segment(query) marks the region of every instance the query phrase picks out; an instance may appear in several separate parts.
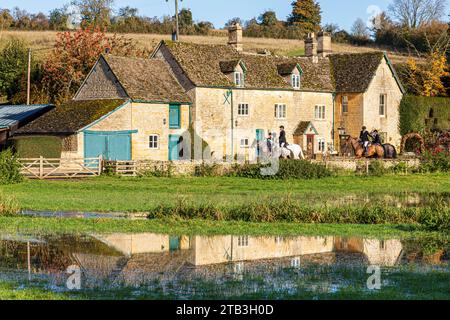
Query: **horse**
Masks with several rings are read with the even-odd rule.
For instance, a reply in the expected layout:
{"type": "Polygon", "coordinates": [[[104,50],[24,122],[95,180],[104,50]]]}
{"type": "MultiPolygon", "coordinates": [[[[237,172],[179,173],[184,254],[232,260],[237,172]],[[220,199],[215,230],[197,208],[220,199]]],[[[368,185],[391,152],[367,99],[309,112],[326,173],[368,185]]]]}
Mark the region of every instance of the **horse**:
{"type": "MultiPolygon", "coordinates": [[[[397,153],[395,147],[390,144],[385,144],[381,145],[377,144],[373,144],[368,146],[366,158],[381,158],[392,159],[397,157],[397,153]]],[[[365,155],[365,151],[364,147],[360,144],[358,139],[352,137],[348,137],[346,141],[346,149],[350,146],[352,147],[355,153],[356,158],[359,159],[365,155]]]]}
{"type": "Polygon", "coordinates": [[[254,141],[251,147],[254,148],[258,148],[262,154],[267,155],[272,155],[273,157],[277,157],[285,159],[289,158],[294,159],[305,159],[302,148],[298,145],[294,144],[283,147],[279,147],[275,142],[272,148],[272,152],[270,152],[266,141],[260,141],[254,140],[254,141]]]}

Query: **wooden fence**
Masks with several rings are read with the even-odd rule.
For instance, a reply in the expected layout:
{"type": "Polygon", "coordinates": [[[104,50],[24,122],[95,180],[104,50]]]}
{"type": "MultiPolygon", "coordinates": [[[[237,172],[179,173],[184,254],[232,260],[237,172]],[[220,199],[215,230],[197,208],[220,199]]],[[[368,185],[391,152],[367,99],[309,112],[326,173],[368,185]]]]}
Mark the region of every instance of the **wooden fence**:
{"type": "Polygon", "coordinates": [[[101,157],[95,158],[64,159],[56,158],[47,158],[41,157],[39,158],[25,158],[19,159],[22,166],[21,173],[28,178],[37,179],[79,178],[83,177],[96,176],[101,175],[103,166],[101,157]]]}

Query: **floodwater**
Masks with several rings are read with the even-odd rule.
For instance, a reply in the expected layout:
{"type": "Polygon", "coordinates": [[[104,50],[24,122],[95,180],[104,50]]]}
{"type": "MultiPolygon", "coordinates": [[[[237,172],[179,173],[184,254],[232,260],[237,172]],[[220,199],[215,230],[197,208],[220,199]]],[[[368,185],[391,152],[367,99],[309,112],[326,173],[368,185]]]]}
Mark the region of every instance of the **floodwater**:
{"type": "Polygon", "coordinates": [[[413,298],[420,294],[435,295],[439,298],[450,299],[450,250],[448,241],[434,238],[417,240],[350,238],[334,236],[320,237],[302,236],[296,237],[210,236],[187,236],[146,233],[130,234],[117,233],[104,235],[17,235],[0,234],[0,281],[18,284],[18,291],[31,287],[65,294],[75,298],[168,299],[224,299],[247,298],[262,299],[309,298],[313,299],[338,297],[343,292],[357,292],[358,297],[365,294],[394,292],[405,298],[413,298]],[[368,279],[372,274],[377,277],[368,279]]]}

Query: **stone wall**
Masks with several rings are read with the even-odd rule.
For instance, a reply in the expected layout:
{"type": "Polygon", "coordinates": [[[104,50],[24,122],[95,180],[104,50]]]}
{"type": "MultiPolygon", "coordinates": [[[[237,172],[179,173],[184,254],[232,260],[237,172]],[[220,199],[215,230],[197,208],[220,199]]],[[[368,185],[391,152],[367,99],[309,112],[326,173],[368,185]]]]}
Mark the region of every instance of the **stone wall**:
{"type": "MultiPolygon", "coordinates": [[[[194,176],[198,174],[199,168],[203,165],[208,166],[212,166],[211,163],[200,161],[178,161],[174,162],[166,161],[156,161],[146,160],[137,162],[137,169],[139,173],[152,172],[169,173],[175,176],[179,175],[194,176]]],[[[374,161],[379,161],[374,159],[369,160],[361,159],[363,160],[347,159],[336,159],[332,160],[311,160],[312,163],[321,164],[331,169],[345,170],[351,172],[364,172],[367,165],[374,161]]],[[[403,162],[409,169],[417,168],[420,164],[420,160],[414,158],[412,159],[403,159],[381,160],[386,170],[403,162]]],[[[214,175],[220,176],[228,174],[234,166],[239,165],[237,162],[222,162],[214,164],[214,175]]]]}
{"type": "Polygon", "coordinates": [[[332,142],[331,134],[333,114],[333,98],[331,93],[307,92],[289,90],[264,90],[234,89],[232,95],[226,99],[228,89],[208,88],[195,88],[195,114],[194,123],[196,131],[209,145],[215,159],[222,159],[224,155],[231,154],[233,144],[233,154],[242,156],[249,160],[253,160],[256,155],[254,150],[247,148],[242,148],[240,144],[241,139],[248,138],[250,145],[256,138],[256,129],[264,130],[265,137],[269,132],[274,132],[278,135],[280,126],[285,126],[288,142],[293,143],[293,134],[300,121],[311,121],[319,133],[315,140],[315,149],[318,153],[318,138],[324,139],[326,144],[332,142]],[[286,104],[286,119],[277,119],[275,116],[275,104],[286,104]],[[324,105],[326,109],[325,120],[315,119],[315,105],[324,105]],[[249,104],[249,115],[238,115],[238,104],[249,104]],[[233,126],[233,134],[230,133],[233,126]]]}

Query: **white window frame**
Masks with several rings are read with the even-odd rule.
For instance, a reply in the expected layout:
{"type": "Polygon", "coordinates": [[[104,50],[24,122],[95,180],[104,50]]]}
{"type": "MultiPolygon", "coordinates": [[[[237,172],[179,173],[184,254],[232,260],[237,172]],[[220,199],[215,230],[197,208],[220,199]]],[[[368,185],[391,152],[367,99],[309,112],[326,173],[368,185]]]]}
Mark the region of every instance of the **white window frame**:
{"type": "Polygon", "coordinates": [[[160,147],[159,139],[159,135],[157,134],[150,134],[149,137],[149,149],[154,150],[158,150],[160,147]],[[154,139],[153,141],[150,139],[155,138],[156,138],[156,142],[154,139]],[[153,143],[153,147],[152,145],[153,143]]]}
{"type": "Polygon", "coordinates": [[[276,119],[286,119],[287,115],[287,105],[285,104],[281,104],[275,104],[275,108],[274,115],[276,119]]]}
{"type": "Polygon", "coordinates": [[[387,100],[387,95],[385,94],[380,94],[379,107],[379,116],[384,118],[385,116],[386,118],[387,100]]]}
{"type": "Polygon", "coordinates": [[[326,142],[324,138],[319,138],[317,139],[318,143],[318,151],[321,152],[325,152],[326,150],[326,142]]]}
{"type": "Polygon", "coordinates": [[[236,86],[239,87],[244,87],[245,83],[245,78],[244,73],[237,71],[235,71],[234,74],[234,81],[236,86]]]}
{"type": "Polygon", "coordinates": [[[240,139],[240,147],[243,148],[249,148],[250,146],[250,139],[248,137],[244,137],[240,139]]]}
{"type": "Polygon", "coordinates": [[[342,95],[342,113],[348,113],[348,96],[344,95],[343,97],[342,95]]]}
{"type": "Polygon", "coordinates": [[[301,76],[297,74],[292,74],[291,77],[291,83],[293,88],[296,89],[300,89],[301,83],[301,76]]]}
{"type": "Polygon", "coordinates": [[[326,120],[326,106],[324,105],[316,105],[315,108],[315,116],[314,114],[315,120],[326,120]]]}
{"type": "Polygon", "coordinates": [[[244,117],[249,116],[249,104],[245,103],[242,103],[238,104],[238,116],[242,116],[244,117]],[[247,112],[244,112],[245,111],[247,112]]]}
{"type": "Polygon", "coordinates": [[[247,236],[238,236],[238,247],[248,247],[249,245],[249,237],[247,236]]]}

